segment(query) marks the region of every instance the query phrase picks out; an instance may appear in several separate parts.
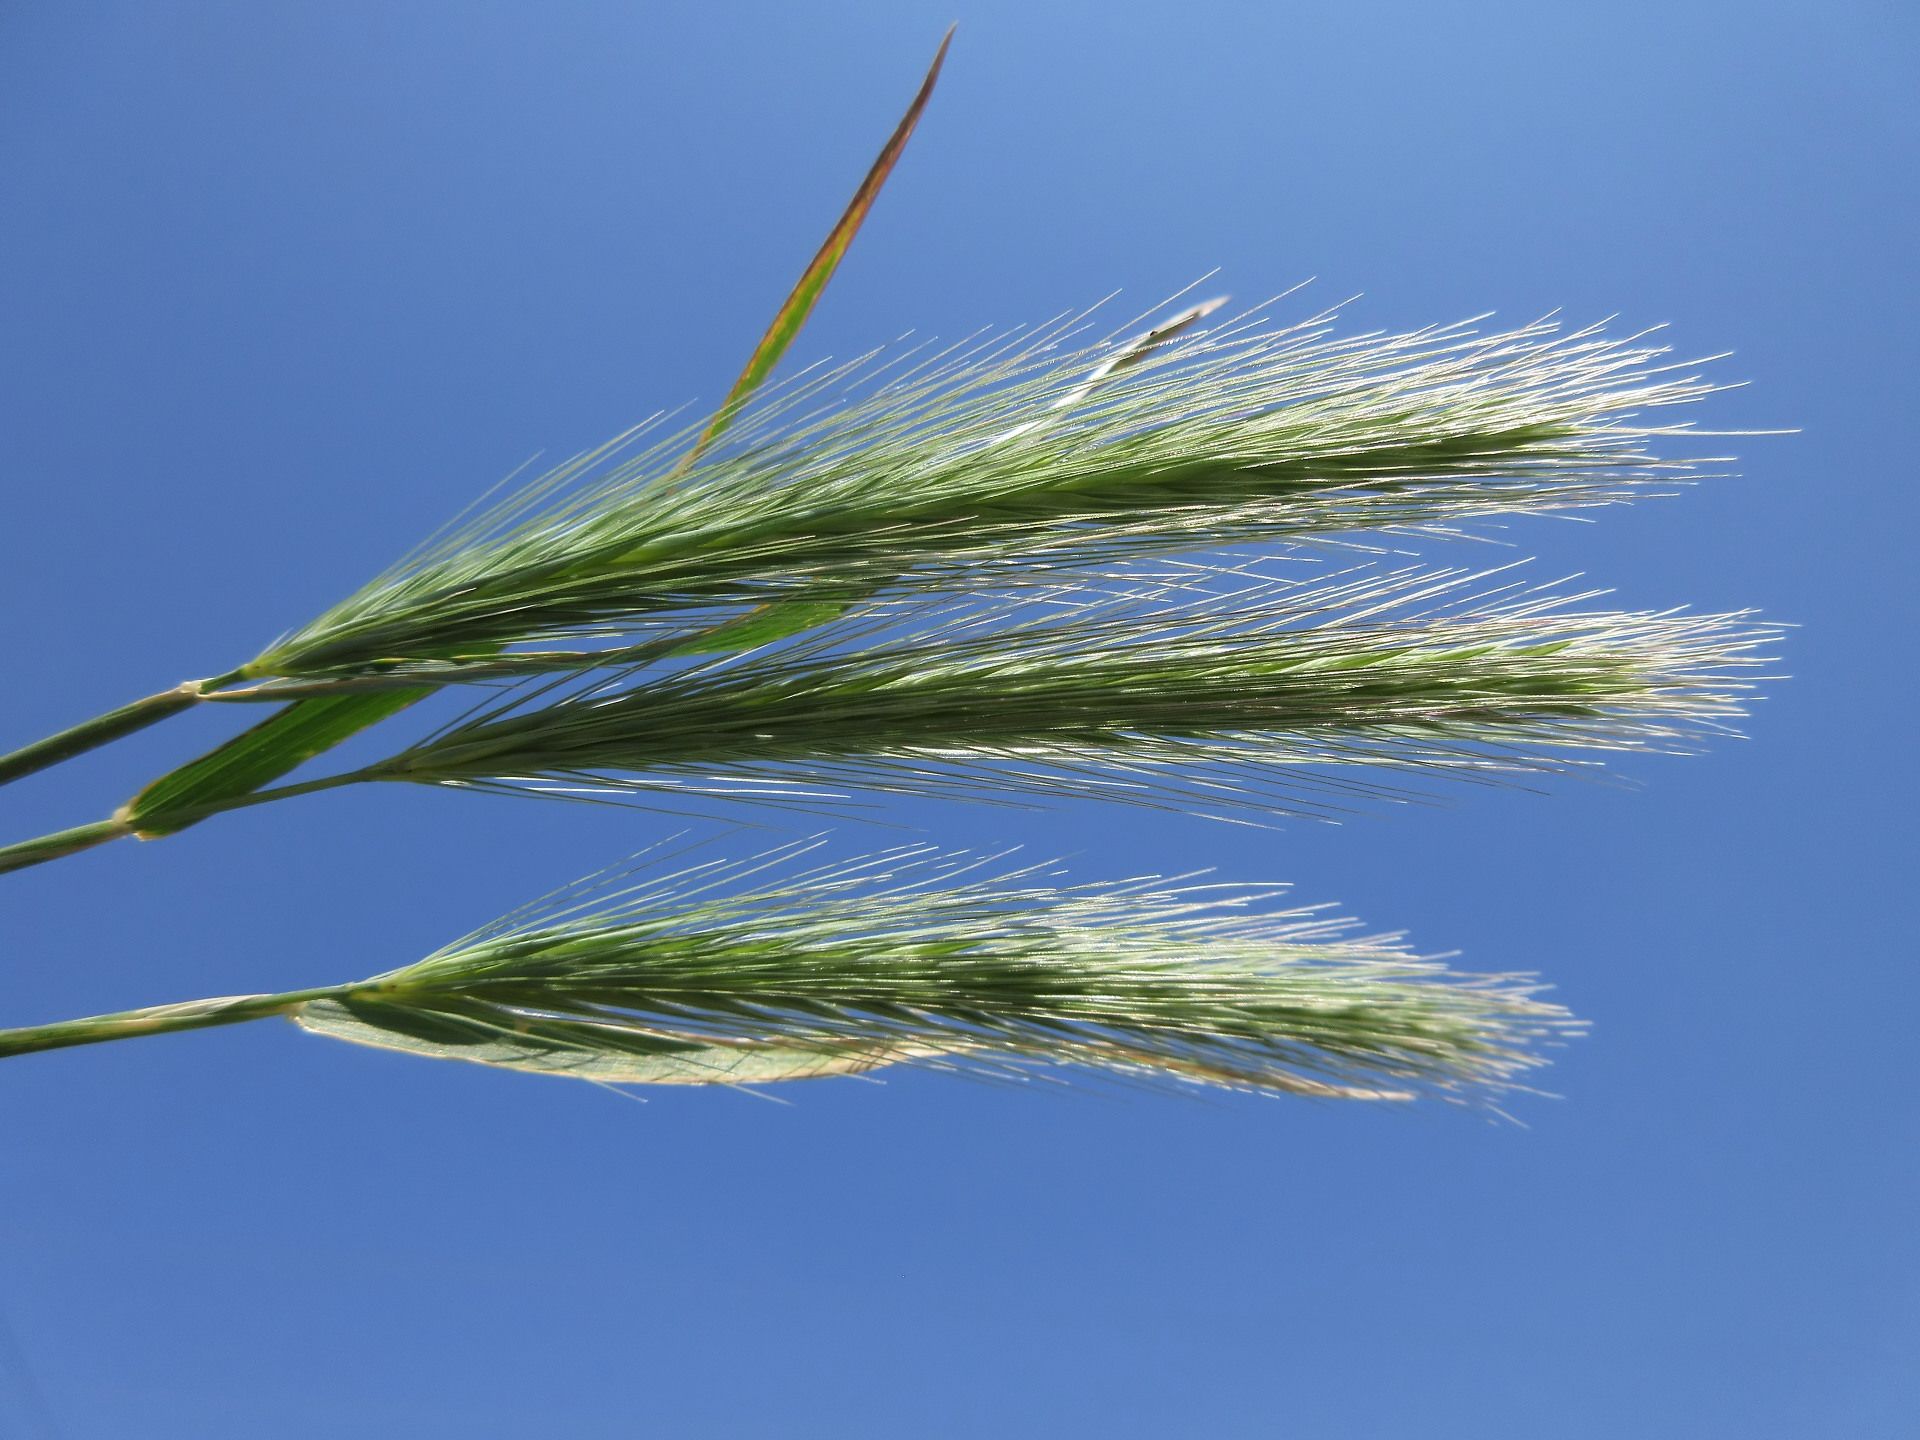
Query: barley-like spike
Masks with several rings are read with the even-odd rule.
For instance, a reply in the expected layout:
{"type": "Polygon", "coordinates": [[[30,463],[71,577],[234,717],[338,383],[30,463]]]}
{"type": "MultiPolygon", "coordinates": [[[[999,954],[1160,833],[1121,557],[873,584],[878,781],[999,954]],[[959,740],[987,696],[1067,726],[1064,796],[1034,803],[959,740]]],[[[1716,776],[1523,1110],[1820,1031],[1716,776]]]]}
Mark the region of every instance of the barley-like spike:
{"type": "Polygon", "coordinates": [[[1195,564],[1099,589],[1070,586],[869,607],[800,640],[664,670],[599,675],[568,686],[530,683],[367,772],[365,778],[562,793],[633,793],[828,802],[854,789],[1039,797],[1067,790],[1222,814],[1334,814],[1381,788],[1377,766],[1410,783],[1441,774],[1482,780],[1578,766],[1601,751],[1685,750],[1739,718],[1751,668],[1775,633],[1740,616],[1596,612],[1576,608],[1589,595],[1525,587],[1497,572],[1359,571],[1314,584],[1195,564]]]}
{"type": "Polygon", "coordinates": [[[1243,318],[1214,331],[1190,329],[1210,301],[1135,339],[1075,349],[1077,316],[1026,333],[812,370],[764,390],[684,473],[675,468],[702,427],[645,427],[571,461],[450,531],[243,668],[250,677],[319,678],[421,666],[439,679],[464,656],[494,672],[579,665],[579,651],[501,658],[499,647],[700,631],[736,608],[785,599],[845,605],[885,587],[924,589],[1028,576],[1040,569],[1264,539],[1325,540],[1365,532],[1446,529],[1471,516],[1601,505],[1686,478],[1700,461],[1656,454],[1655,442],[1688,433],[1652,417],[1714,388],[1650,343],[1542,322],[1487,335],[1460,324],[1400,334],[1336,335],[1331,312],[1278,328],[1243,318]]]}
{"type": "Polygon", "coordinates": [[[1347,1098],[1400,1098],[1505,1086],[1538,1061],[1532,1046],[1572,1026],[1524,977],[1462,977],[1409,953],[1395,937],[1355,937],[1352,925],[1313,910],[1275,908],[1276,886],[1239,887],[1156,880],[1063,888],[1052,865],[1006,870],[1002,857],[947,855],[915,845],[844,863],[810,864],[811,840],[740,862],[692,861],[663,876],[619,871],[452,944],[426,960],[292,1012],[302,1026],[364,1043],[611,1082],[730,1083],[858,1072],[901,1061],[998,1075],[1056,1063],[1140,1077],[1347,1098]]]}

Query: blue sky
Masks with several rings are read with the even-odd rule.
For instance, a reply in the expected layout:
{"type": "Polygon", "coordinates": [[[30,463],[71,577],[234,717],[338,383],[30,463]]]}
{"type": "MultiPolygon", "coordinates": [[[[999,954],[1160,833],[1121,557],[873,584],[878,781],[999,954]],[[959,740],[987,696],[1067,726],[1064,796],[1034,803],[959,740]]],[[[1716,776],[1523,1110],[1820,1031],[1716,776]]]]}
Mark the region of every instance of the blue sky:
{"type": "MultiPolygon", "coordinates": [[[[1546,312],[1670,326],[1684,352],[1734,351],[1707,423],[1801,433],[1737,441],[1743,475],[1581,525],[1536,521],[1501,534],[1547,578],[1580,570],[1633,606],[1752,607],[1799,626],[1744,742],[1620,767],[1634,786],[1571,785],[1264,832],[1076,804],[1037,815],[914,802],[888,816],[961,845],[1020,842],[1093,878],[1212,865],[1231,877],[1281,880],[1482,969],[1542,969],[1593,1026],[1507,1126],[1464,1112],[1018,1091],[925,1076],[791,1089],[789,1107],[726,1093],[669,1093],[640,1108],[588,1088],[350,1049],[266,1025],[14,1061],[0,1077],[0,1436],[860,1435],[1894,1437],[1920,1406],[1920,1256],[1910,921],[1915,518],[1910,415],[1916,362],[1915,12],[1905,4],[1553,6],[372,4],[322,5],[14,4],[0,11],[0,433],[5,439],[0,601],[13,653],[0,742],[19,742],[140,693],[223,668],[347,591],[533,452],[571,453],[665,404],[717,398],[896,116],[947,21],[962,27],[934,108],[797,354],[849,354],[908,330],[947,335],[1047,316],[1120,288],[1130,313],[1206,272],[1247,300],[1307,279],[1366,328],[1546,312]]],[[[392,966],[660,835],[661,817],[446,795],[342,792],[8,877],[0,894],[0,1017],[13,1024],[193,996],[328,982],[392,966]]],[[[6,840],[95,817],[224,730],[198,714],[0,799],[6,840]]]]}

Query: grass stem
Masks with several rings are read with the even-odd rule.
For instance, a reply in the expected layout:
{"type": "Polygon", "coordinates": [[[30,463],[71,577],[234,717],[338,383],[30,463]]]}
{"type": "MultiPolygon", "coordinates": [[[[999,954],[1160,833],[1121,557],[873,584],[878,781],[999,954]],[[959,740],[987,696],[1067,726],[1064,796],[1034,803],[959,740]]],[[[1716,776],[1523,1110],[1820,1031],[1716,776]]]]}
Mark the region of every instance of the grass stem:
{"type": "Polygon", "coordinates": [[[0,874],[26,868],[77,853],[132,833],[130,825],[122,819],[113,818],[55,832],[0,848],[0,874]]]}
{"type": "Polygon", "coordinates": [[[155,1006],[41,1025],[0,1030],[0,1058],[135,1037],[219,1026],[282,1015],[309,1001],[336,998],[351,987],[335,986],[283,993],[217,998],[155,1006]]]}
{"type": "Polygon", "coordinates": [[[186,813],[167,812],[163,822],[160,816],[129,815],[124,811],[108,819],[66,829],[0,848],[0,874],[56,860],[123,837],[155,838],[211,815],[375,779],[388,778],[370,769],[336,774],[294,784],[235,795],[186,813]],[[155,827],[150,833],[142,827],[143,819],[155,827]]]}
{"type": "Polygon", "coordinates": [[[207,689],[222,681],[192,680],[109,711],[0,757],[0,784],[5,784],[52,766],[146,728],[201,702],[207,689]]]}

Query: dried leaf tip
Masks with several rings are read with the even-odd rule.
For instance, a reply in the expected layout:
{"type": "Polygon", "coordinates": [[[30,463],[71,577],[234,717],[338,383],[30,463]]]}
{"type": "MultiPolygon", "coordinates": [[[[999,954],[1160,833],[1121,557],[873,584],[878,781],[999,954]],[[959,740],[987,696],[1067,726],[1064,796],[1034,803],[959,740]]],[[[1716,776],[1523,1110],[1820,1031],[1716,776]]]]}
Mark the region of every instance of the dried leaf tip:
{"type": "Polygon", "coordinates": [[[715,416],[681,464],[688,465],[730,425],[741,404],[766,379],[801,330],[906,147],[933,92],[958,23],[947,31],[915,96],[837,222],[775,316],[715,416]]]}

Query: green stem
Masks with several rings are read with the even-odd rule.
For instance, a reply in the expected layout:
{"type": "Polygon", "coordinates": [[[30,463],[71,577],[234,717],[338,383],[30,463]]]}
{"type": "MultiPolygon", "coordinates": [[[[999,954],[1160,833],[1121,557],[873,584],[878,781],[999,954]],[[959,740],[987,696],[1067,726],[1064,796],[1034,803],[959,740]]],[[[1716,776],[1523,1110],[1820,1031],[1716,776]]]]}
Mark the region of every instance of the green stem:
{"type": "MultiPolygon", "coordinates": [[[[138,832],[133,821],[122,814],[112,818],[52,833],[0,848],[0,874],[55,860],[138,832]]],[[[188,823],[219,813],[377,779],[390,778],[370,768],[235,796],[195,813],[188,823]]]]}
{"type": "Polygon", "coordinates": [[[0,874],[21,869],[74,854],[132,833],[130,826],[124,821],[116,818],[70,828],[0,848],[0,874]]]}
{"type": "Polygon", "coordinates": [[[272,788],[262,789],[235,796],[208,807],[197,819],[212,815],[356,784],[397,778],[383,769],[386,762],[378,765],[272,788]]]}
{"type": "Polygon", "coordinates": [[[43,1025],[0,1030],[0,1058],[139,1036],[206,1028],[283,1015],[308,1001],[335,998],[355,987],[333,986],[284,993],[212,998],[100,1015],[43,1025]]]}
{"type": "MultiPolygon", "coordinates": [[[[538,672],[580,671],[631,666],[693,652],[688,648],[704,639],[740,626],[744,616],[723,620],[695,631],[618,647],[592,649],[515,651],[504,656],[475,654],[452,660],[418,660],[387,674],[341,676],[327,679],[274,679],[203,696],[205,700],[224,703],[273,703],[308,698],[325,698],[349,693],[415,689],[427,690],[494,679],[521,679],[538,672]]],[[[751,615],[769,608],[762,604],[746,614],[751,615]]]]}
{"type": "Polygon", "coordinates": [[[197,704],[206,697],[206,691],[232,679],[231,675],[209,680],[184,681],[177,686],[107,712],[0,757],[0,784],[5,784],[87,752],[145,728],[197,704]]]}

